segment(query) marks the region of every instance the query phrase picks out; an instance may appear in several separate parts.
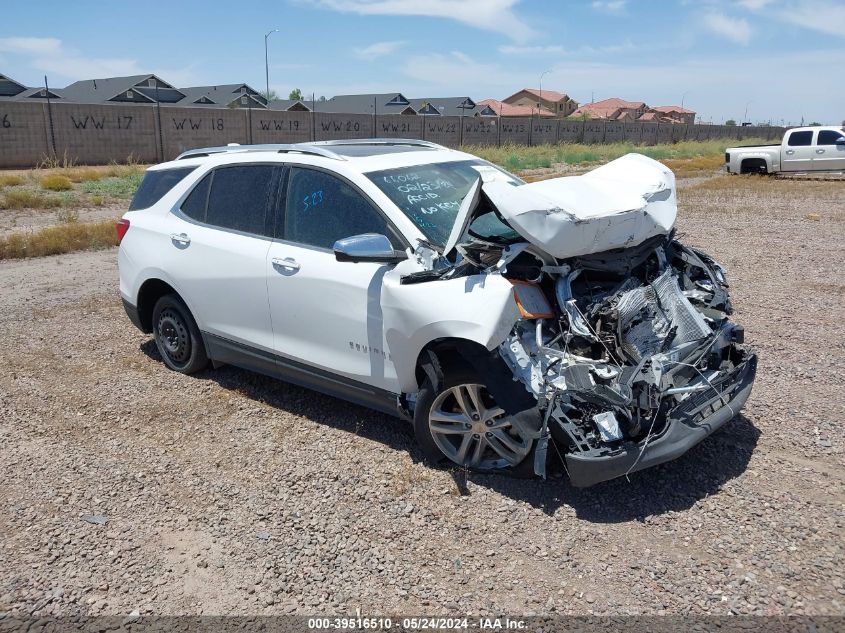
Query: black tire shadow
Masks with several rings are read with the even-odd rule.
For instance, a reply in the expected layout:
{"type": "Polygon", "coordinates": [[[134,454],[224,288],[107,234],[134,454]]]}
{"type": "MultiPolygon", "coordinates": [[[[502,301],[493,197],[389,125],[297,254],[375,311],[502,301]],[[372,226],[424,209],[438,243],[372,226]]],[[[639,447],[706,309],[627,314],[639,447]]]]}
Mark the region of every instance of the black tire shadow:
{"type": "MultiPolygon", "coordinates": [[[[549,479],[521,479],[504,475],[478,473],[461,468],[449,469],[459,495],[472,495],[468,483],[488,488],[510,498],[528,503],[550,515],[563,505],[573,507],[579,519],[600,523],[615,523],[635,520],[644,521],[648,516],[689,509],[699,500],[718,492],[724,484],[742,474],[746,469],[761,432],[741,413],[711,436],[676,460],[587,488],[572,487],[565,473],[552,473],[549,479]]],[[[414,462],[426,461],[417,445],[410,424],[382,413],[266,376],[231,366],[194,373],[196,379],[213,381],[223,388],[289,413],[381,443],[393,449],[408,453],[414,462]]],[[[139,346],[142,352],[156,361],[162,360],[153,340],[139,346]]],[[[549,447],[550,456],[556,451],[549,447]]]]}

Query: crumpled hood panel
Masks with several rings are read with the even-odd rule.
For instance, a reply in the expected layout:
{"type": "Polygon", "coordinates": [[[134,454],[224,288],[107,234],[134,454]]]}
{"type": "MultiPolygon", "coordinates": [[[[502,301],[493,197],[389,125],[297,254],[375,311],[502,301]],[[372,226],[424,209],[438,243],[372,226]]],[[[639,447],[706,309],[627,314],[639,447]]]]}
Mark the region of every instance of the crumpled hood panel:
{"type": "Polygon", "coordinates": [[[628,154],[582,176],[563,177],[515,187],[500,180],[484,183],[483,191],[507,223],[533,244],[556,258],[568,258],[636,245],[655,235],[666,234],[673,228],[677,212],[674,175],[668,168],[656,161],[639,154],[628,154]]]}

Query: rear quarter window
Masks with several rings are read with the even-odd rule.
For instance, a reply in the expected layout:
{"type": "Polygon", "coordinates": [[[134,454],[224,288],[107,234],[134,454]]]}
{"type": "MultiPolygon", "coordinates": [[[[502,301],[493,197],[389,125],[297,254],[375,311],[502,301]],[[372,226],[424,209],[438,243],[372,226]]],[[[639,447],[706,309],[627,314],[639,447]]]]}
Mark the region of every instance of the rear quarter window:
{"type": "Polygon", "coordinates": [[[145,209],[154,205],[177,184],[196,168],[194,167],[147,171],[129,206],[130,211],[145,209]]]}

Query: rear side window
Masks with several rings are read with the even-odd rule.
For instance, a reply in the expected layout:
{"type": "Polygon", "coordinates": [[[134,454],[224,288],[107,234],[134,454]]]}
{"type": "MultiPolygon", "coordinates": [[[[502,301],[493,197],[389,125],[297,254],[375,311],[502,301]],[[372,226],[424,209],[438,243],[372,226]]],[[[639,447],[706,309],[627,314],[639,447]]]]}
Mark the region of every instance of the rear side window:
{"type": "Polygon", "coordinates": [[[819,132],[817,144],[820,145],[832,145],[836,144],[837,139],[843,138],[843,134],[832,130],[822,130],[819,132]]]}
{"type": "Polygon", "coordinates": [[[214,171],[208,202],[206,216],[206,223],[225,228],[257,234],[269,234],[265,227],[268,211],[268,207],[273,179],[274,167],[270,165],[248,165],[242,166],[221,168],[214,171]]]}
{"type": "Polygon", "coordinates": [[[802,131],[791,133],[788,142],[788,146],[810,146],[812,143],[812,131],[802,131]]]}
{"type": "Polygon", "coordinates": [[[147,171],[129,206],[130,211],[149,208],[155,204],[178,183],[196,168],[194,167],[147,171]]]}
{"type": "Polygon", "coordinates": [[[274,178],[275,168],[271,165],[244,165],[240,166],[219,168],[208,174],[199,182],[181,205],[181,211],[187,216],[195,220],[222,228],[260,235],[273,236],[272,215],[269,211],[269,204],[274,188],[274,178]]]}

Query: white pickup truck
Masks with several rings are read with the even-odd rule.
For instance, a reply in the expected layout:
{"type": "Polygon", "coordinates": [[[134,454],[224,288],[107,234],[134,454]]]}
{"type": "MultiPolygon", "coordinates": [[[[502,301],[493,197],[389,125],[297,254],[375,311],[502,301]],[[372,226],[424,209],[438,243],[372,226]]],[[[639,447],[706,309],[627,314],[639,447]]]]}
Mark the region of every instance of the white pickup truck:
{"type": "Polygon", "coordinates": [[[826,126],[792,128],[786,131],[781,144],[727,148],[725,155],[726,168],[729,173],[740,174],[758,173],[763,174],[772,174],[782,172],[792,172],[845,171],[845,127],[826,126]]]}

